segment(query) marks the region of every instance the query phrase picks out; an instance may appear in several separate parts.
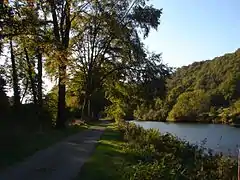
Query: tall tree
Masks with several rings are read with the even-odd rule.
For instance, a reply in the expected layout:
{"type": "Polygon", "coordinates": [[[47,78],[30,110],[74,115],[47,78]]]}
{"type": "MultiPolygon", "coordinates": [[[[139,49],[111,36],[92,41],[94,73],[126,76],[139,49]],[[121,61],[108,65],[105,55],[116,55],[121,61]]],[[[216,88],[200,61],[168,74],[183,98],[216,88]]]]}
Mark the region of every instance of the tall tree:
{"type": "Polygon", "coordinates": [[[36,106],[37,104],[37,94],[36,90],[35,79],[34,75],[35,75],[34,71],[34,67],[32,62],[30,61],[29,54],[26,47],[24,47],[24,52],[26,60],[27,66],[27,70],[30,81],[33,98],[33,101],[36,106]]]}
{"type": "Polygon", "coordinates": [[[71,25],[71,16],[72,0],[59,0],[61,1],[50,0],[49,3],[50,3],[52,19],[53,23],[53,30],[56,49],[56,51],[58,51],[56,59],[58,62],[58,111],[56,125],[57,128],[63,128],[65,125],[66,117],[65,106],[66,84],[65,82],[67,77],[66,74],[68,58],[68,51],[70,35],[71,25]]]}
{"type": "Polygon", "coordinates": [[[147,5],[145,1],[117,1],[110,0],[106,1],[94,1],[89,5],[86,13],[83,18],[79,20],[77,24],[73,26],[74,31],[77,35],[73,39],[74,62],[72,64],[75,72],[78,66],[78,71],[82,79],[84,84],[79,91],[83,91],[84,93],[82,109],[82,117],[91,115],[91,97],[98,89],[102,88],[105,80],[114,73],[116,73],[121,77],[125,77],[125,80],[129,79],[137,71],[141,71],[144,64],[147,60],[144,48],[139,36],[140,31],[143,32],[143,36],[147,37],[151,28],[157,29],[160,22],[159,20],[161,15],[161,9],[156,9],[149,5],[147,5]]]}
{"type": "Polygon", "coordinates": [[[43,58],[42,53],[40,48],[38,46],[37,51],[37,68],[38,72],[37,81],[37,95],[39,110],[41,111],[43,107],[43,90],[42,86],[43,82],[42,77],[43,79],[43,58]]]}
{"type": "Polygon", "coordinates": [[[17,111],[19,110],[20,102],[20,95],[19,88],[18,77],[16,64],[14,52],[13,46],[13,42],[11,38],[9,42],[10,46],[10,51],[12,70],[12,77],[14,97],[14,110],[17,111]]]}

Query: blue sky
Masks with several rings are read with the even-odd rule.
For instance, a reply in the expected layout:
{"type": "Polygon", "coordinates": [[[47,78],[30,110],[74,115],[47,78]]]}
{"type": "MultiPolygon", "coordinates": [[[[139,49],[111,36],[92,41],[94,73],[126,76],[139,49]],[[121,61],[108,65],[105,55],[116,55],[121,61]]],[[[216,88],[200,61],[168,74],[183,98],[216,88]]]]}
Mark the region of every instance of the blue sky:
{"type": "Polygon", "coordinates": [[[222,55],[226,53],[233,52],[240,47],[240,0],[149,0],[156,8],[163,8],[163,14],[161,18],[161,24],[157,32],[152,30],[145,42],[150,51],[158,52],[162,52],[163,61],[171,66],[178,67],[192,63],[192,62],[210,59],[222,55]]]}

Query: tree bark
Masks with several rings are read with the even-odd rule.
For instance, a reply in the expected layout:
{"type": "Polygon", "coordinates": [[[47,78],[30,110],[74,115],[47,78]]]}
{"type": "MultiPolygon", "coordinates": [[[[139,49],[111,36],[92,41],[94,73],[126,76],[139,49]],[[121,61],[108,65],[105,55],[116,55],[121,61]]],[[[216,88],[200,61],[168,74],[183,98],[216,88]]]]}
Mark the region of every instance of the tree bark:
{"type": "Polygon", "coordinates": [[[65,108],[66,104],[65,98],[66,90],[65,80],[66,74],[66,66],[64,65],[59,67],[59,80],[58,85],[59,89],[58,94],[58,111],[57,115],[56,128],[61,129],[61,128],[65,128],[66,116],[66,112],[65,108]]]}
{"type": "Polygon", "coordinates": [[[24,51],[28,67],[28,74],[30,81],[32,92],[34,104],[36,107],[38,103],[37,102],[37,95],[36,91],[35,82],[33,76],[34,72],[33,67],[30,61],[27,49],[25,48],[24,47],[24,51]]]}
{"type": "Polygon", "coordinates": [[[88,72],[86,79],[85,86],[85,91],[83,103],[82,108],[82,112],[81,116],[82,120],[87,120],[91,117],[89,116],[90,114],[90,104],[89,100],[90,102],[91,90],[91,81],[90,72],[91,74],[90,70],[91,71],[89,67],[88,72]]]}
{"type": "Polygon", "coordinates": [[[43,107],[42,90],[42,64],[43,62],[42,57],[42,53],[39,48],[39,46],[36,51],[37,61],[37,72],[38,70],[37,79],[37,107],[38,113],[37,111],[38,117],[40,128],[40,132],[42,131],[43,125],[44,124],[43,121],[44,121],[43,116],[43,107]]]}
{"type": "Polygon", "coordinates": [[[86,120],[87,109],[88,101],[88,95],[86,91],[85,92],[84,99],[83,100],[81,114],[81,118],[82,120],[86,120]]]}
{"type": "Polygon", "coordinates": [[[37,87],[38,105],[40,112],[42,109],[43,104],[42,95],[42,55],[39,49],[37,49],[37,60],[38,58],[37,63],[38,64],[37,67],[38,71],[37,82],[37,87]]]}
{"type": "Polygon", "coordinates": [[[15,112],[18,112],[20,105],[20,96],[18,82],[18,77],[17,73],[16,64],[13,48],[12,39],[10,39],[10,51],[11,55],[12,71],[12,77],[13,85],[14,99],[14,103],[13,105],[15,112]]]}

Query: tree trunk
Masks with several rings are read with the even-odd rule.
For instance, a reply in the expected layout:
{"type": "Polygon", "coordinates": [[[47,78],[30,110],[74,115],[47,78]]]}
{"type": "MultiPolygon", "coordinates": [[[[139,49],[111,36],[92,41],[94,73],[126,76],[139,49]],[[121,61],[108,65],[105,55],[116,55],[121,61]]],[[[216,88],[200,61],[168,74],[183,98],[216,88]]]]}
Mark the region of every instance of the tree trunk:
{"type": "Polygon", "coordinates": [[[14,99],[14,103],[13,105],[15,112],[18,112],[20,105],[20,96],[18,82],[18,78],[15,59],[13,48],[12,39],[10,39],[10,51],[11,55],[12,71],[12,77],[13,85],[14,99]]]}
{"type": "Polygon", "coordinates": [[[56,128],[61,129],[61,128],[65,128],[66,116],[66,112],[65,107],[66,103],[65,101],[66,87],[65,83],[66,71],[66,67],[65,65],[63,66],[60,65],[59,68],[59,80],[58,85],[59,89],[58,94],[58,111],[57,115],[56,128]]]}
{"type": "Polygon", "coordinates": [[[42,62],[43,64],[42,57],[42,52],[41,54],[40,50],[38,46],[36,53],[37,53],[37,69],[38,73],[37,78],[37,107],[38,113],[37,111],[38,117],[38,119],[40,127],[40,132],[42,131],[43,127],[43,123],[44,119],[42,118],[43,112],[43,107],[42,90],[42,62]]]}
{"type": "Polygon", "coordinates": [[[83,105],[82,103],[81,117],[82,120],[87,120],[85,119],[86,117],[86,108],[88,100],[86,93],[84,96],[83,105]]]}
{"type": "MultiPolygon", "coordinates": [[[[90,75],[88,75],[86,79],[85,86],[85,92],[84,99],[82,107],[82,112],[81,116],[82,120],[88,120],[90,116],[88,115],[92,114],[90,112],[90,87],[91,89],[90,80],[90,75]]],[[[88,74],[90,74],[89,72],[88,74]]]]}
{"type": "Polygon", "coordinates": [[[53,30],[56,42],[56,45],[59,51],[64,53],[63,57],[61,56],[59,60],[60,62],[59,69],[59,80],[58,85],[59,89],[58,96],[58,110],[56,124],[56,128],[63,128],[65,127],[65,123],[67,119],[66,114],[65,104],[66,104],[65,100],[66,90],[66,82],[67,58],[67,51],[69,44],[70,33],[71,25],[70,12],[71,8],[70,7],[70,1],[66,0],[65,2],[65,6],[62,12],[63,14],[60,15],[59,19],[58,19],[56,11],[57,8],[54,0],[50,0],[51,11],[53,22],[53,30]]]}
{"type": "Polygon", "coordinates": [[[42,95],[42,55],[40,51],[39,50],[38,48],[37,53],[37,59],[38,59],[37,63],[38,61],[37,65],[38,63],[37,67],[38,71],[37,82],[37,87],[38,105],[40,112],[42,109],[43,104],[42,95]]]}
{"type": "Polygon", "coordinates": [[[42,54],[39,49],[38,47],[37,52],[37,68],[38,72],[37,79],[37,97],[38,103],[37,101],[38,105],[38,118],[40,126],[40,132],[41,132],[43,128],[43,123],[44,125],[43,120],[45,120],[41,117],[43,117],[43,107],[42,90],[42,62],[43,64],[42,58],[42,54]]]}
{"type": "Polygon", "coordinates": [[[91,108],[91,100],[89,98],[88,103],[88,109],[87,113],[88,111],[87,116],[91,119],[92,119],[92,115],[91,111],[92,113],[91,108]]]}
{"type": "Polygon", "coordinates": [[[89,92],[87,92],[84,97],[84,99],[82,107],[82,111],[81,116],[82,120],[91,120],[95,119],[94,112],[93,112],[91,96],[89,92]]]}
{"type": "Polygon", "coordinates": [[[34,72],[33,67],[30,61],[27,50],[28,49],[24,48],[25,55],[28,67],[28,75],[30,80],[32,92],[34,104],[37,108],[37,95],[35,86],[35,82],[33,76],[34,72]]]}

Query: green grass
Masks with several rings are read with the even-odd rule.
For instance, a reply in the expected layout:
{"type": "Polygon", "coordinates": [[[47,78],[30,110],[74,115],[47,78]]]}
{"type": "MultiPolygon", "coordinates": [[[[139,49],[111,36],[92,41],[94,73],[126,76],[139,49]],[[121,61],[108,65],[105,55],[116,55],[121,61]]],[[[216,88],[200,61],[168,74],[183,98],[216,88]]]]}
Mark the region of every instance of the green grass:
{"type": "Polygon", "coordinates": [[[118,180],[120,176],[120,170],[122,165],[126,160],[126,155],[123,150],[124,143],[121,139],[121,136],[119,132],[112,127],[108,127],[105,131],[101,138],[101,139],[98,144],[94,153],[87,163],[85,163],[79,175],[76,179],[87,180],[98,180],[111,179],[118,180]]]}
{"type": "Polygon", "coordinates": [[[62,130],[54,130],[54,129],[46,131],[41,133],[37,132],[29,132],[25,130],[9,130],[7,133],[6,131],[1,133],[0,140],[0,170],[1,170],[15,163],[23,160],[27,157],[33,154],[37,151],[46,148],[51,145],[63,139],[68,136],[76,133],[84,129],[88,128],[88,126],[76,126],[74,127],[70,127],[66,129],[62,130]]]}

